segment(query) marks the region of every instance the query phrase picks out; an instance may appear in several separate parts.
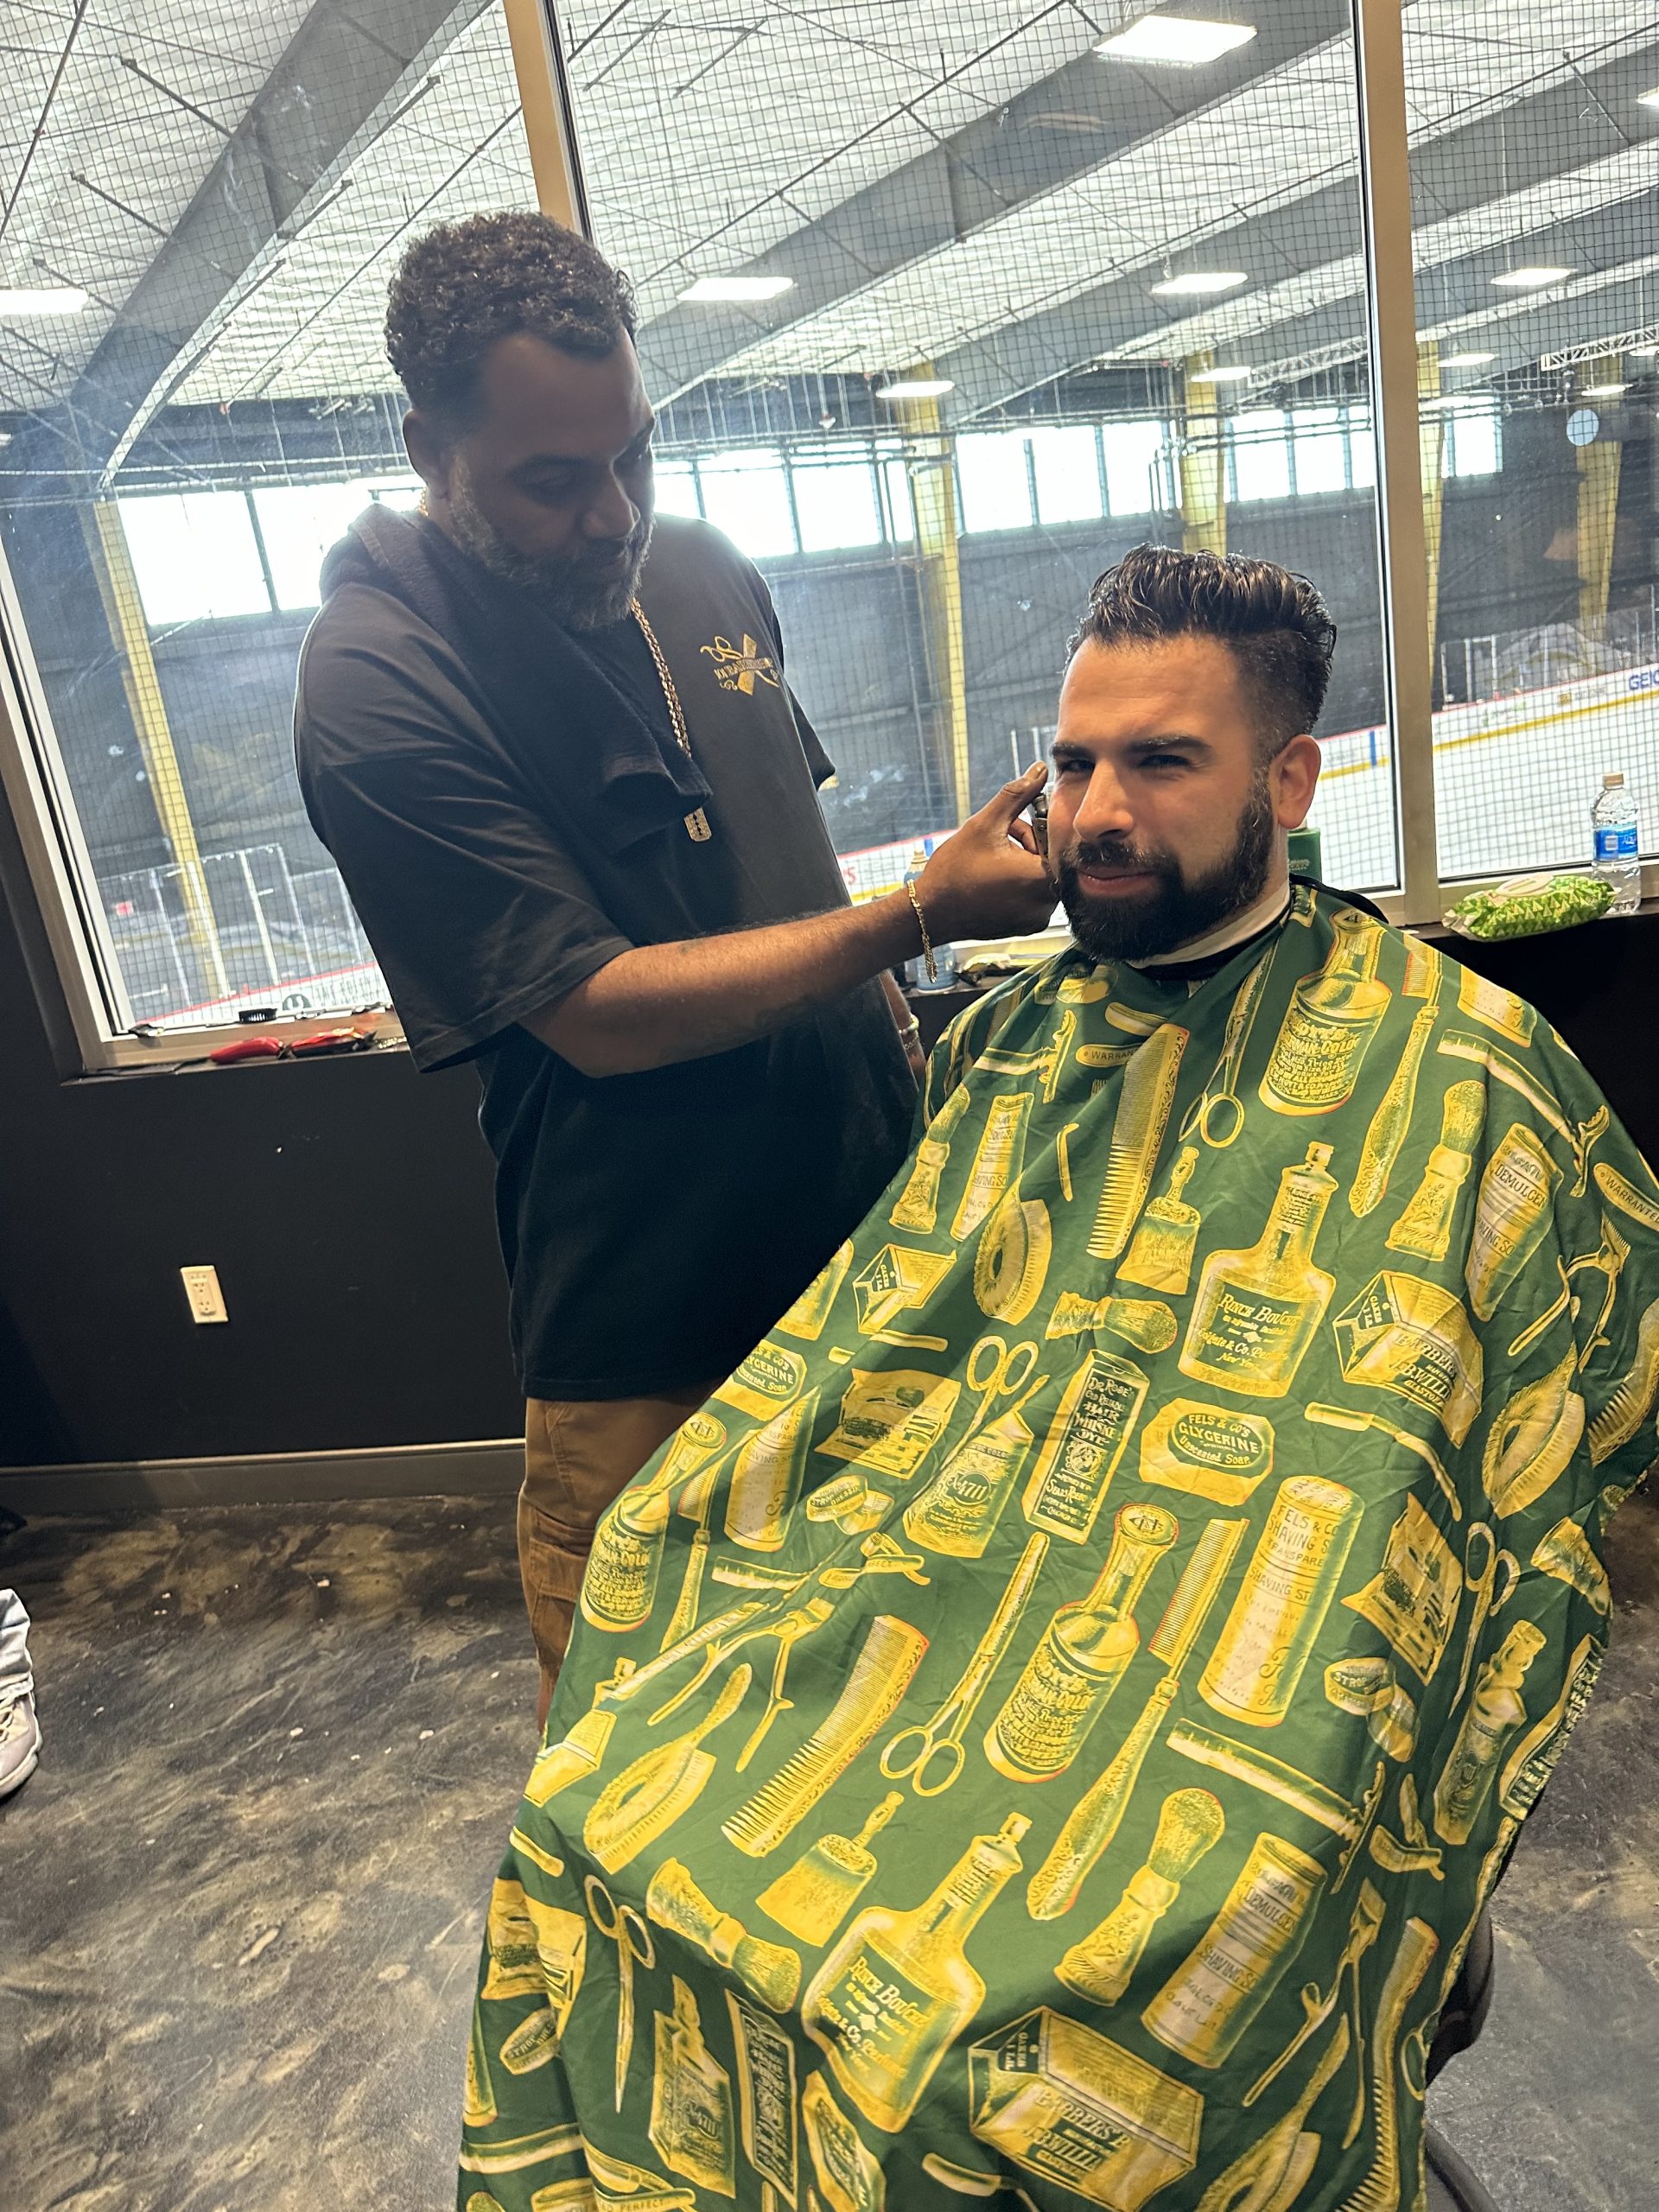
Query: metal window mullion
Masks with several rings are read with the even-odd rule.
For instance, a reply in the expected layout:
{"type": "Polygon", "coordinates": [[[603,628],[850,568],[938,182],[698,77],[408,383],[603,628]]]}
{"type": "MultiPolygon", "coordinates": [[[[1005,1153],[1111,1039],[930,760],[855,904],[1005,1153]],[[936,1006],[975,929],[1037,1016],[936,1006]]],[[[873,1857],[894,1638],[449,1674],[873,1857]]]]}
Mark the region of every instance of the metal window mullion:
{"type": "Polygon", "coordinates": [[[1354,0],[1358,96],[1359,162],[1374,436],[1376,443],[1376,502],[1387,718],[1394,748],[1404,918],[1418,923],[1437,918],[1440,904],[1434,791],[1427,548],[1418,429],[1417,354],[1401,0],[1354,0]]]}
{"type": "Polygon", "coordinates": [[[279,615],[283,610],[280,602],[255,498],[251,490],[244,489],[243,497],[268,597],[270,612],[279,615]]]}
{"type": "Polygon", "coordinates": [[[502,0],[521,105],[521,115],[541,212],[592,238],[592,225],[579,152],[577,130],[554,0],[502,0]]]}
{"type": "Polygon", "coordinates": [[[111,1065],[111,1040],[130,1028],[134,1015],[102,904],[92,857],[73,797],[7,556],[0,549],[0,626],[4,649],[0,658],[0,785],[8,794],[83,1068],[94,1069],[111,1065]]]}

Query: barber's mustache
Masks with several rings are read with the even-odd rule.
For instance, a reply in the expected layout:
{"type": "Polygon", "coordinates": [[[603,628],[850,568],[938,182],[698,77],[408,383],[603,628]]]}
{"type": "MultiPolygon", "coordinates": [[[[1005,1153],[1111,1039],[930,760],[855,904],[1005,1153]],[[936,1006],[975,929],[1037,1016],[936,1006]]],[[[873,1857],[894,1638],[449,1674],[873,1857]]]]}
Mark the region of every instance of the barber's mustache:
{"type": "Polygon", "coordinates": [[[574,566],[597,570],[610,568],[626,557],[633,557],[642,551],[652,532],[651,522],[642,518],[639,524],[623,537],[594,543],[575,558],[574,566]]]}

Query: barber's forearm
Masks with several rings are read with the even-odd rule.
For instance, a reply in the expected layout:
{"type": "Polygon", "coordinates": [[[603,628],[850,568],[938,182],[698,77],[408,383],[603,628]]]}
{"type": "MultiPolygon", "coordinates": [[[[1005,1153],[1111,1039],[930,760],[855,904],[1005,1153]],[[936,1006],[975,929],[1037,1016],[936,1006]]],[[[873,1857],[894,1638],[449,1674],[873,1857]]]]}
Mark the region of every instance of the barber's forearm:
{"type": "Polygon", "coordinates": [[[902,892],[827,914],[734,933],[635,949],[620,955],[548,1010],[526,1019],[524,1026],[585,1074],[597,1077],[641,1071],[741,1047],[843,995],[918,950],[920,933],[908,896],[902,892]]]}

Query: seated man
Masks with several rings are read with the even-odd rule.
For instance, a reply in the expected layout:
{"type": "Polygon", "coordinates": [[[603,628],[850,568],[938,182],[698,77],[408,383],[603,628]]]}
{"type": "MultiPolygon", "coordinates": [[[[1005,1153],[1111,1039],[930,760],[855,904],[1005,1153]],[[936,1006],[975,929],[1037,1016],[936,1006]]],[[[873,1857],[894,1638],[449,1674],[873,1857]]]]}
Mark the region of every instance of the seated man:
{"type": "Polygon", "coordinates": [[[1034,2206],[1386,2212],[1421,2202],[1423,2057],[1476,1920],[1592,1685],[1610,1616],[1601,1530],[1649,1460],[1659,1364],[1659,1188],[1581,1067],[1535,1011],[1336,893],[1288,880],[1285,836],[1310,804],[1333,627],[1312,587],[1267,563],[1141,548],[1096,583],[1062,690],[1049,839],[1075,943],[964,1014],[933,1055],[916,1150],[849,1244],[617,1502],[594,1548],[570,1661],[493,1895],[469,2063],[460,2201],[466,2212],[631,2205],[928,2212],[1012,2190],[1034,2206]]]}

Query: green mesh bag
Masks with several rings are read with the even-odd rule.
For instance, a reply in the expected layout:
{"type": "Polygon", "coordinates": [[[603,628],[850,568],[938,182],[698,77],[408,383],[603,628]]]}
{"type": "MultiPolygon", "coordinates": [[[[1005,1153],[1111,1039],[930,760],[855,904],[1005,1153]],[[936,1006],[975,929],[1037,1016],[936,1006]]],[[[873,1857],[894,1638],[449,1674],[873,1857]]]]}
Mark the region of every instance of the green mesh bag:
{"type": "Polygon", "coordinates": [[[1613,887],[1592,876],[1577,874],[1548,874],[1541,873],[1511,879],[1490,890],[1473,893],[1454,904],[1444,915],[1445,925],[1462,935],[1481,940],[1504,939],[1562,930],[1602,917],[1613,902],[1613,887]]]}

